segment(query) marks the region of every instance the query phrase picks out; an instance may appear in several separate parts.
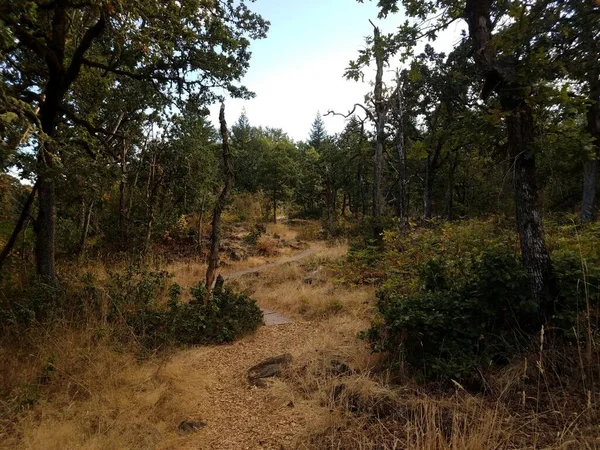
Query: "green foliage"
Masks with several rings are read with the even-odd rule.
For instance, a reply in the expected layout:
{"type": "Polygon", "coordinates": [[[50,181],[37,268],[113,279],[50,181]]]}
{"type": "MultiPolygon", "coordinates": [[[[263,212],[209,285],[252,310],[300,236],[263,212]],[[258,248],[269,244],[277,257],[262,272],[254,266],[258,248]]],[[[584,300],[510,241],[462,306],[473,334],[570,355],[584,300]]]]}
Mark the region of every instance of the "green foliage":
{"type": "MultiPolygon", "coordinates": [[[[215,291],[211,301],[205,306],[203,302],[206,292],[205,286],[201,284],[197,287],[191,289],[193,300],[186,304],[179,303],[172,295],[166,309],[143,307],[134,314],[129,315],[127,322],[134,332],[145,346],[155,348],[167,344],[182,344],[186,345],[227,343],[255,330],[262,322],[262,312],[255,302],[244,295],[235,293],[229,289],[215,291]]],[[[180,294],[177,289],[171,288],[169,292],[180,294]]]]}
{"type": "Polygon", "coordinates": [[[157,303],[157,301],[167,290],[167,280],[173,276],[165,271],[151,271],[144,268],[140,268],[133,266],[129,266],[124,273],[114,273],[110,274],[110,280],[108,284],[107,289],[110,300],[110,310],[108,316],[109,320],[116,320],[120,317],[126,317],[130,314],[142,309],[154,307],[157,303]]]}
{"type": "MultiPolygon", "coordinates": [[[[514,356],[531,345],[532,339],[541,328],[539,305],[530,299],[528,286],[523,269],[514,252],[503,246],[490,246],[479,255],[466,254],[455,259],[440,257],[430,259],[420,268],[420,290],[407,294],[400,293],[393,287],[401,284],[397,281],[390,283],[378,292],[378,307],[382,320],[374,324],[368,333],[374,349],[389,351],[401,357],[426,378],[469,380],[475,375],[477,368],[506,363],[514,356]]],[[[555,305],[555,314],[551,320],[552,328],[547,330],[564,339],[573,339],[573,331],[588,301],[595,306],[599,299],[600,268],[592,265],[583,271],[581,258],[569,251],[555,255],[555,268],[561,287],[561,294],[555,305]]]]}
{"type": "Polygon", "coordinates": [[[29,278],[24,287],[9,280],[3,280],[2,286],[4,291],[0,297],[0,323],[4,326],[29,326],[36,322],[50,320],[57,316],[58,311],[64,308],[67,295],[67,286],[63,283],[48,284],[36,277],[29,278]]]}

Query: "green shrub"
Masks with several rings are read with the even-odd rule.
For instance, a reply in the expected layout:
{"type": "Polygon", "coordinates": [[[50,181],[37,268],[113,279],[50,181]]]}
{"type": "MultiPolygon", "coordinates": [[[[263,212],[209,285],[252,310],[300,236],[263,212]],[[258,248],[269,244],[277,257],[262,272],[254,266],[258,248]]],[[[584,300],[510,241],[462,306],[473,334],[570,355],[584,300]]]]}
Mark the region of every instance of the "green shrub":
{"type": "Polygon", "coordinates": [[[107,285],[107,290],[110,300],[110,310],[107,319],[112,320],[121,316],[125,316],[131,312],[146,308],[153,307],[156,302],[165,292],[167,288],[167,281],[173,276],[165,271],[152,271],[135,266],[129,266],[125,272],[121,273],[110,273],[110,279],[107,285]]]}
{"type": "MultiPolygon", "coordinates": [[[[190,289],[194,298],[190,303],[180,304],[172,294],[166,309],[161,310],[149,307],[143,308],[128,317],[127,322],[146,347],[155,348],[165,344],[216,344],[230,342],[256,329],[263,321],[262,312],[255,302],[244,295],[236,293],[228,289],[214,291],[212,300],[208,305],[204,305],[203,301],[206,291],[203,285],[190,289]]],[[[169,293],[174,294],[178,292],[177,288],[172,287],[169,293]]]]}
{"type": "Polygon", "coordinates": [[[27,279],[25,286],[11,285],[5,285],[6,289],[0,296],[0,323],[4,326],[23,326],[27,327],[37,321],[47,321],[52,319],[58,315],[65,305],[65,299],[67,295],[67,286],[63,283],[49,284],[35,276],[27,279]]]}
{"type": "MultiPolygon", "coordinates": [[[[479,257],[468,255],[458,261],[435,258],[426,262],[420,272],[421,289],[416,293],[402,294],[394,289],[395,283],[391,283],[378,292],[378,308],[382,318],[367,332],[374,349],[388,351],[403,359],[426,378],[458,379],[467,380],[475,373],[478,367],[507,363],[514,356],[531,344],[533,336],[540,331],[542,324],[539,305],[531,300],[524,271],[514,252],[501,246],[487,248],[479,257]]],[[[587,299],[597,303],[600,274],[597,268],[587,270],[585,276],[578,258],[571,254],[555,255],[555,268],[561,287],[561,294],[555,305],[556,314],[552,319],[556,334],[565,337],[572,336],[572,330],[587,299]]]]}

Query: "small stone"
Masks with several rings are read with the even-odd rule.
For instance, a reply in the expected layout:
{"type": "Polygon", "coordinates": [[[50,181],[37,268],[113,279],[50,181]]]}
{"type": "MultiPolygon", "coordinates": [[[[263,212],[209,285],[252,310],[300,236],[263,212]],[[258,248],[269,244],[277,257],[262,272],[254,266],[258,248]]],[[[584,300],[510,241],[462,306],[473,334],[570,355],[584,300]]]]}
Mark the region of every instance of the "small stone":
{"type": "Polygon", "coordinates": [[[188,433],[197,431],[202,428],[206,426],[207,426],[207,422],[201,421],[183,421],[178,425],[178,430],[181,432],[188,433]]]}
{"type": "Polygon", "coordinates": [[[248,371],[248,380],[250,384],[259,387],[266,387],[269,385],[262,379],[274,377],[281,374],[283,367],[289,365],[293,359],[292,355],[288,353],[269,358],[252,367],[248,371]]]}

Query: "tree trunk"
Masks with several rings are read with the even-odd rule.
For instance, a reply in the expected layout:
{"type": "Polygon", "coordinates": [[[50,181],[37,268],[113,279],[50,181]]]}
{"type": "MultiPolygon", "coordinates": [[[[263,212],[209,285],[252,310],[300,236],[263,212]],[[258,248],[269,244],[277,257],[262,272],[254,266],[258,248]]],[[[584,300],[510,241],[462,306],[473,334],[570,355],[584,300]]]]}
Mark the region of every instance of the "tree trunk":
{"type": "Polygon", "coordinates": [[[85,246],[89,230],[92,212],[94,202],[92,199],[86,209],[85,207],[82,223],[81,235],[80,239],[79,250],[79,254],[83,254],[85,250],[85,246]]]}
{"type": "Polygon", "coordinates": [[[276,224],[277,222],[277,207],[276,192],[274,189],[273,194],[272,202],[273,206],[273,223],[276,224]]]}
{"type": "Polygon", "coordinates": [[[126,157],[127,152],[126,143],[124,139],[122,151],[120,157],[120,163],[121,177],[119,187],[119,228],[121,240],[122,242],[126,242],[125,226],[126,218],[125,194],[125,190],[127,178],[126,157]]]}
{"type": "Polygon", "coordinates": [[[204,301],[206,305],[210,300],[215,280],[215,275],[219,262],[220,230],[221,215],[227,203],[228,196],[233,187],[234,181],[233,157],[229,146],[227,126],[225,116],[225,106],[222,102],[219,115],[220,125],[220,130],[222,141],[222,150],[225,173],[225,184],[214,206],[213,215],[211,237],[210,257],[206,275],[206,285],[207,293],[204,301]]]}
{"type": "Polygon", "coordinates": [[[508,139],[509,151],[514,163],[514,181],[517,228],[519,233],[523,264],[528,278],[530,289],[535,299],[540,303],[544,319],[549,319],[552,313],[553,305],[558,289],[548,250],[545,243],[541,211],[538,200],[538,192],[535,173],[535,155],[533,150],[534,138],[534,121],[533,114],[529,106],[522,104],[519,108],[512,108],[512,112],[507,118],[508,139]]]}
{"type": "Polygon", "coordinates": [[[590,96],[591,104],[588,108],[587,115],[587,127],[588,131],[592,137],[592,158],[584,162],[584,179],[582,203],[580,219],[582,223],[587,223],[593,220],[596,206],[597,183],[600,152],[600,84],[596,80],[590,87],[591,92],[590,96]]]}
{"type": "Polygon", "coordinates": [[[397,129],[396,138],[396,150],[398,158],[398,187],[396,207],[396,212],[402,226],[406,225],[406,157],[404,145],[404,125],[403,121],[404,117],[402,81],[398,72],[397,73],[396,103],[393,109],[396,120],[397,129]]]}
{"type": "Polygon", "coordinates": [[[36,182],[33,187],[29,194],[21,212],[20,216],[10,237],[0,254],[0,269],[8,256],[12,250],[17,239],[26,222],[29,217],[29,211],[32,204],[35,198],[38,188],[38,183],[36,182]]]}
{"type": "Polygon", "coordinates": [[[474,60],[484,76],[484,84],[481,95],[485,101],[494,90],[498,94],[503,111],[507,114],[506,122],[508,138],[509,155],[513,159],[516,214],[517,229],[519,233],[523,264],[526,272],[532,296],[540,305],[541,319],[546,320],[550,318],[554,301],[558,292],[557,284],[550,258],[545,242],[535,174],[534,131],[534,121],[533,112],[526,102],[527,90],[510,80],[515,78],[516,67],[498,59],[501,55],[495,54],[495,47],[491,45],[493,23],[491,19],[491,8],[494,0],[466,0],[465,17],[469,25],[469,33],[474,45],[474,60]]]}
{"type": "Polygon", "coordinates": [[[449,174],[447,189],[446,194],[446,220],[451,221],[454,219],[453,203],[454,195],[454,185],[455,173],[458,163],[458,154],[451,155],[449,174]]]}
{"type": "Polygon", "coordinates": [[[431,159],[429,153],[427,156],[425,167],[424,189],[423,198],[424,210],[423,215],[423,219],[427,220],[431,219],[432,213],[432,204],[431,206],[432,198],[431,200],[432,194],[431,194],[433,179],[432,181],[431,159]]]}
{"type": "Polygon", "coordinates": [[[198,232],[197,230],[198,235],[197,244],[199,253],[201,253],[202,249],[202,242],[203,222],[205,206],[206,194],[203,194],[200,212],[199,211],[198,232]]]}
{"type": "Polygon", "coordinates": [[[596,201],[599,150],[596,145],[592,158],[584,162],[584,171],[582,204],[580,218],[582,224],[588,223],[593,220],[594,216],[596,201]]]}
{"type": "Polygon", "coordinates": [[[374,49],[376,64],[376,74],[374,92],[375,114],[376,121],[375,125],[376,129],[376,143],[374,156],[373,179],[373,216],[377,221],[380,217],[382,213],[382,193],[381,189],[382,179],[383,153],[383,146],[385,138],[386,106],[383,97],[383,82],[384,56],[384,50],[379,28],[374,27],[374,49]]]}
{"type": "Polygon", "coordinates": [[[334,232],[336,217],[336,210],[335,201],[336,193],[332,186],[332,184],[330,180],[327,181],[326,192],[327,216],[327,231],[329,236],[333,236],[334,232]]]}
{"type": "Polygon", "coordinates": [[[56,227],[55,185],[53,180],[54,158],[51,139],[55,138],[59,114],[59,106],[64,93],[61,94],[60,77],[51,75],[46,90],[45,100],[40,109],[40,121],[44,132],[47,136],[46,140],[40,143],[38,154],[38,217],[34,224],[36,236],[35,252],[37,273],[46,282],[52,283],[56,281],[55,253],[56,227]]]}
{"type": "Polygon", "coordinates": [[[146,226],[146,234],[144,248],[144,253],[148,252],[150,247],[153,221],[154,217],[154,189],[152,185],[154,181],[155,176],[156,162],[156,153],[153,153],[151,157],[147,183],[146,188],[146,217],[147,221],[146,226]]]}

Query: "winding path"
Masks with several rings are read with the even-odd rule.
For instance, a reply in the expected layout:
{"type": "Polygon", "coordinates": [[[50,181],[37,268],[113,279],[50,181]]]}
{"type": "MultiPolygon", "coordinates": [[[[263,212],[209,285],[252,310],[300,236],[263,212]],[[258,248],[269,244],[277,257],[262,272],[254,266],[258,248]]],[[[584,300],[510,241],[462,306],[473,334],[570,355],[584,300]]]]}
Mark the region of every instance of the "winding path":
{"type": "MultiPolygon", "coordinates": [[[[291,256],[282,258],[270,263],[254,267],[241,270],[227,274],[223,274],[222,276],[224,280],[228,280],[240,277],[248,274],[257,273],[261,271],[278,267],[282,265],[303,259],[315,253],[311,247],[301,252],[291,256]]],[[[273,326],[286,324],[291,322],[292,320],[287,317],[280,314],[275,311],[262,308],[261,309],[263,313],[265,326],[273,326]]]]}

